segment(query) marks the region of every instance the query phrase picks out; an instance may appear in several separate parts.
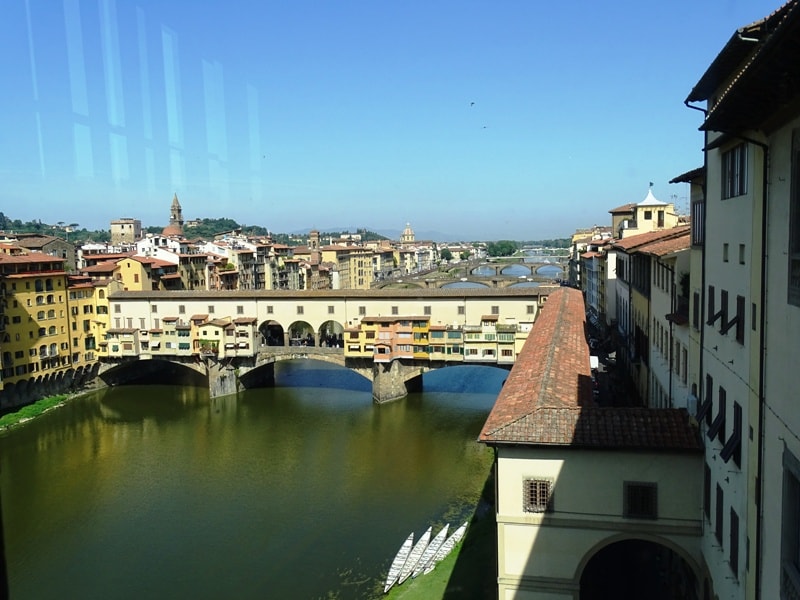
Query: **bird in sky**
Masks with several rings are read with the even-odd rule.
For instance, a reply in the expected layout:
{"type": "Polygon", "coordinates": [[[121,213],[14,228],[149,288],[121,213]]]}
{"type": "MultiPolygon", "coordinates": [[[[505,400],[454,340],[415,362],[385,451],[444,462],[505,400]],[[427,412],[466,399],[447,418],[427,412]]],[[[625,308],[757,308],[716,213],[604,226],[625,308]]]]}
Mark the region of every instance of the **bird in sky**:
{"type": "Polygon", "coordinates": [[[470,107],[471,107],[475,104],[474,100],[473,102],[470,102],[470,107]]]}

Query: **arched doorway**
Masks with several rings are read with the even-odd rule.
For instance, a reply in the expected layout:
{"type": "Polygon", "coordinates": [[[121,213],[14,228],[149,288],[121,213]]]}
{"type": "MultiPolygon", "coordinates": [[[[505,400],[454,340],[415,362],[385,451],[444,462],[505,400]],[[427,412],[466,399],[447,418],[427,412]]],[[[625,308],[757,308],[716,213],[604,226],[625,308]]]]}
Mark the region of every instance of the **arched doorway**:
{"type": "Polygon", "coordinates": [[[289,346],[315,346],[315,333],[313,327],[308,322],[302,321],[294,321],[289,327],[289,346]]]}
{"type": "Polygon", "coordinates": [[[343,348],[343,339],[344,327],[339,323],[335,321],[326,321],[321,325],[318,333],[320,346],[325,347],[338,347],[343,348]]]}
{"type": "Polygon", "coordinates": [[[259,331],[262,337],[262,344],[268,346],[284,346],[284,331],[282,327],[278,322],[273,320],[262,323],[259,328],[259,331]]]}
{"type": "Polygon", "coordinates": [[[698,600],[697,578],[694,569],[679,553],[664,544],[644,539],[622,539],[605,545],[598,550],[585,562],[580,577],[580,600],[639,600],[643,598],[654,600],[671,600],[675,598],[698,600]]]}

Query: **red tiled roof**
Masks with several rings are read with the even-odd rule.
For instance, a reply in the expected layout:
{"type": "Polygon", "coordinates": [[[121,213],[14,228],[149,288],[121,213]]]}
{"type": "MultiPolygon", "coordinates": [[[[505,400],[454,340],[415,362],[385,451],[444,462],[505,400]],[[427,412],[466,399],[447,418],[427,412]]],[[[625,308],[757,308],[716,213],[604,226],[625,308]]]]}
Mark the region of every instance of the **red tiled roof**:
{"type": "Polygon", "coordinates": [[[653,231],[620,239],[614,241],[612,248],[617,248],[626,251],[634,250],[638,251],[647,244],[659,241],[667,240],[687,234],[690,230],[690,226],[686,225],[668,229],[653,231]]]}
{"type": "Polygon", "coordinates": [[[589,351],[585,336],[584,302],[580,291],[568,288],[560,288],[550,294],[548,302],[535,322],[522,350],[479,436],[479,441],[489,444],[515,444],[603,448],[608,449],[642,449],[673,451],[700,451],[702,447],[696,430],[690,423],[688,413],[682,409],[602,408],[594,406],[591,390],[589,351]]]}
{"type": "Polygon", "coordinates": [[[690,249],[690,235],[689,228],[685,228],[684,233],[676,237],[647,244],[637,249],[637,251],[661,257],[682,250],[690,249]]]}
{"type": "Polygon", "coordinates": [[[612,214],[621,213],[627,213],[631,212],[636,207],[636,203],[629,203],[607,211],[612,214]]]}

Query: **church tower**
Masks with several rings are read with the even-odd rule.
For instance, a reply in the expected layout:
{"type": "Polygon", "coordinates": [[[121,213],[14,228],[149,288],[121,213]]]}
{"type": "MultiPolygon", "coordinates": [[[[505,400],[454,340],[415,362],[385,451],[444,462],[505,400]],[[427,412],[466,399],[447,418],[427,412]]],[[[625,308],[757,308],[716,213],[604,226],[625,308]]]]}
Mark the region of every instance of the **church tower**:
{"type": "Polygon", "coordinates": [[[182,209],[176,194],[174,194],[170,210],[170,217],[168,226],[162,231],[162,235],[169,237],[172,236],[183,236],[183,225],[184,221],[182,215],[182,209]]]}
{"type": "Polygon", "coordinates": [[[408,222],[404,231],[402,232],[400,240],[401,244],[413,244],[415,240],[415,235],[408,222]]]}

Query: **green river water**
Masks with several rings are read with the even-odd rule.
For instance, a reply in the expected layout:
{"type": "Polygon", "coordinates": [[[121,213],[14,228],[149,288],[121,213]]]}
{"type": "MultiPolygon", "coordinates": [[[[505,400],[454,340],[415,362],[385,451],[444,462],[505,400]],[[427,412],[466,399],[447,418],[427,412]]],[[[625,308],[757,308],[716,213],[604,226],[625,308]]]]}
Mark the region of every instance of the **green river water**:
{"type": "Polygon", "coordinates": [[[174,387],[119,387],[76,399],[0,437],[0,484],[12,600],[150,598],[266,599],[379,598],[391,557],[411,530],[419,535],[428,525],[457,524],[472,515],[491,466],[491,452],[475,440],[508,373],[492,368],[452,367],[425,376],[425,392],[380,407],[372,403],[369,383],[349,371],[313,361],[298,361],[276,367],[277,387],[244,392],[238,396],[211,400],[203,389],[174,387]]]}

